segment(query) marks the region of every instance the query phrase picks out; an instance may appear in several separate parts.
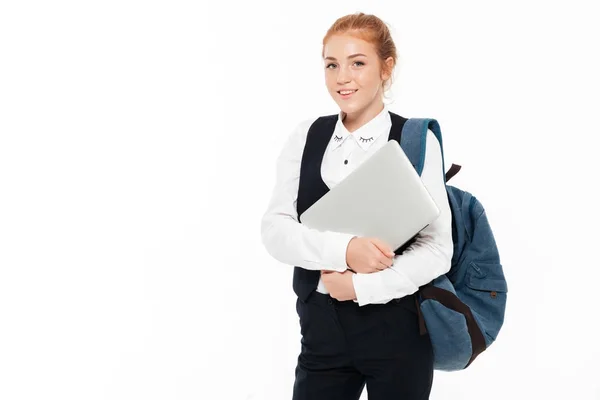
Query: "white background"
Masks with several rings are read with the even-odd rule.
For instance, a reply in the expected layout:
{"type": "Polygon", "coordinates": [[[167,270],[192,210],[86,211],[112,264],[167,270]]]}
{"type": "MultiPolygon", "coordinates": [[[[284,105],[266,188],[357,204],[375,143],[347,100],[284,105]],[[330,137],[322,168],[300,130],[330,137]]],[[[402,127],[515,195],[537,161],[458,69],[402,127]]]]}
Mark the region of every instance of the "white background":
{"type": "Polygon", "coordinates": [[[389,108],[402,116],[436,118],[442,127],[446,165],[461,164],[464,169],[449,183],[471,192],[483,203],[495,234],[509,288],[505,323],[495,343],[464,372],[436,372],[431,399],[600,399],[599,293],[598,128],[600,69],[597,15],[593,1],[462,1],[343,2],[234,2],[128,1],[66,2],[3,1],[0,5],[0,399],[254,399],[290,399],[301,338],[292,287],[292,267],[273,260],[262,247],[259,227],[274,182],[275,160],[287,136],[300,120],[340,111],[325,89],[320,41],[336,18],[358,11],[375,14],[389,24],[400,56],[389,108]]]}

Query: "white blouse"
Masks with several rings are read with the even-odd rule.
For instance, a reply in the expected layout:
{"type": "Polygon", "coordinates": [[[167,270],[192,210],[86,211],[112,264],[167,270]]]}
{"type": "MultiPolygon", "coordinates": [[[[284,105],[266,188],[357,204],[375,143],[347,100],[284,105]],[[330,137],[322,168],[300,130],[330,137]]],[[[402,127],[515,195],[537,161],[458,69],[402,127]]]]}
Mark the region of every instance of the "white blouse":
{"type": "MultiPolygon", "coordinates": [[[[263,245],[271,256],[282,263],[311,270],[332,270],[343,272],[347,269],[346,252],[349,241],[354,235],[330,231],[320,231],[309,228],[299,222],[296,207],[301,161],[308,129],[316,118],[301,121],[288,138],[277,159],[276,166],[276,180],[270,202],[261,220],[261,232],[263,245]]],[[[426,153],[421,179],[441,211],[437,219],[419,233],[413,243],[400,255],[396,255],[392,266],[384,270],[369,274],[355,273],[352,277],[359,307],[371,303],[386,303],[395,298],[399,298],[416,292],[418,288],[450,270],[453,248],[450,209],[445,187],[445,174],[443,170],[441,148],[432,131],[428,130],[426,144],[426,153]]],[[[321,172],[324,181],[331,189],[387,142],[391,126],[391,119],[388,108],[385,104],[383,110],[375,117],[352,133],[348,131],[342,121],[342,112],[340,111],[335,129],[324,155],[321,172]]],[[[328,294],[323,282],[319,280],[317,291],[328,294]]]]}

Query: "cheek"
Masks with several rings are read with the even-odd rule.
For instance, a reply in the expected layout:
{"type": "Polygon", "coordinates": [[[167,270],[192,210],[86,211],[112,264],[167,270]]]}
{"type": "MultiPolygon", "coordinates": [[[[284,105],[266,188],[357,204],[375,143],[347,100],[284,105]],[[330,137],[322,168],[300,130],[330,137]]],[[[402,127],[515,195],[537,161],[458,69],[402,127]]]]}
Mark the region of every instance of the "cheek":
{"type": "Polygon", "coordinates": [[[325,81],[327,88],[330,92],[332,92],[336,90],[336,88],[335,90],[337,84],[336,79],[332,76],[326,76],[325,81]]]}
{"type": "Polygon", "coordinates": [[[362,71],[357,74],[355,78],[358,83],[365,89],[371,89],[375,88],[376,89],[379,83],[379,78],[377,74],[375,74],[371,71],[362,71]]]}

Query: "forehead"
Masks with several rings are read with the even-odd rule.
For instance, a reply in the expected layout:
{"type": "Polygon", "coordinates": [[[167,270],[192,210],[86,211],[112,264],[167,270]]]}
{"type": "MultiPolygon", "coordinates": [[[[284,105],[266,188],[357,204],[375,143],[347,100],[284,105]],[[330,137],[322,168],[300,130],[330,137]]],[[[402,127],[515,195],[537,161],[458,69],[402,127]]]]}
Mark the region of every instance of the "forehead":
{"type": "Polygon", "coordinates": [[[372,44],[366,41],[351,35],[346,34],[344,35],[334,35],[329,38],[324,47],[323,57],[333,57],[339,60],[345,60],[347,56],[358,53],[364,54],[368,57],[375,57],[375,50],[372,44]]]}

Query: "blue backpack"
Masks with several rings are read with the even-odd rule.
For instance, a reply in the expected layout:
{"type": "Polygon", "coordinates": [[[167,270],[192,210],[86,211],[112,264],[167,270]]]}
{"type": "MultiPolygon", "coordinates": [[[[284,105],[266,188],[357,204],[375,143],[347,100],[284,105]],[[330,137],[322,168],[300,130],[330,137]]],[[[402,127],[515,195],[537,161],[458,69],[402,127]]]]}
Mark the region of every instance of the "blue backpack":
{"type": "MultiPolygon", "coordinates": [[[[467,368],[477,356],[489,347],[495,340],[503,323],[507,298],[507,286],[494,237],[483,207],[479,201],[470,193],[446,184],[446,188],[452,215],[452,231],[454,251],[449,272],[420,287],[416,295],[417,308],[421,335],[429,332],[434,354],[434,369],[446,371],[455,371],[467,368]]],[[[401,146],[420,176],[424,162],[427,131],[429,128],[438,139],[442,150],[442,163],[444,167],[442,139],[439,123],[434,119],[410,118],[404,124],[401,136],[401,146]]],[[[460,165],[453,164],[445,176],[445,183],[461,169],[460,165]]]]}

